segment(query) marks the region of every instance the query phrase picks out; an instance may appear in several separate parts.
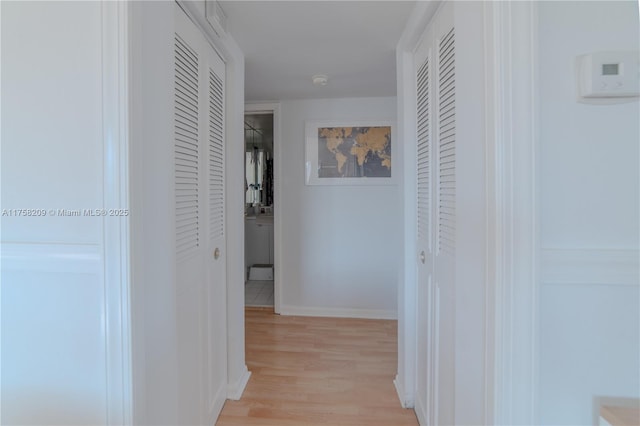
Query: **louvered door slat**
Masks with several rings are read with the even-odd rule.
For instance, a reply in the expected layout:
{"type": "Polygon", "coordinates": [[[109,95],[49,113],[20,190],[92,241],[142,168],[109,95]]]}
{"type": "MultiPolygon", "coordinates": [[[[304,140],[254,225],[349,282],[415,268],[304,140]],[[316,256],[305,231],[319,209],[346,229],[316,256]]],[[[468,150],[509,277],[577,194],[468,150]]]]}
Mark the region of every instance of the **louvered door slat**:
{"type": "Polygon", "coordinates": [[[427,247],[430,247],[430,184],[431,180],[430,173],[430,155],[431,151],[430,144],[430,112],[431,108],[430,77],[430,64],[428,56],[418,70],[417,77],[417,227],[418,239],[425,242],[427,247]]]}
{"type": "MultiPolygon", "coordinates": [[[[198,92],[196,83],[190,80],[192,77],[190,73],[195,70],[189,70],[182,66],[175,66],[175,72],[181,76],[181,79],[175,82],[175,95],[176,103],[186,111],[197,113],[198,109],[198,105],[191,95],[198,92]]],[[[177,44],[175,49],[178,50],[177,44]]],[[[195,71],[197,72],[197,67],[195,71]]]]}
{"type": "Polygon", "coordinates": [[[174,151],[174,161],[180,160],[181,161],[189,162],[193,161],[194,157],[196,159],[199,157],[196,155],[194,155],[194,152],[190,150],[183,149],[179,147],[176,147],[174,151]]]}
{"type": "Polygon", "coordinates": [[[199,171],[198,95],[198,56],[177,33],[175,39],[174,51],[175,59],[174,114],[175,134],[174,139],[175,209],[176,248],[178,257],[183,257],[198,248],[200,243],[199,183],[198,179],[199,171]]]}
{"type": "Polygon", "coordinates": [[[219,76],[211,69],[209,69],[209,204],[210,238],[213,239],[224,237],[224,136],[224,92],[223,83],[219,76]]]}
{"type": "Polygon", "coordinates": [[[176,155],[175,161],[176,169],[182,168],[185,171],[197,171],[197,167],[196,167],[187,160],[185,160],[177,156],[176,155]]]}
{"type": "Polygon", "coordinates": [[[438,183],[437,187],[438,193],[438,251],[453,254],[455,250],[456,218],[455,202],[456,198],[456,130],[455,97],[456,80],[455,75],[455,36],[452,28],[439,42],[439,73],[438,77],[439,89],[438,95],[439,99],[438,114],[438,183]]]}
{"type": "Polygon", "coordinates": [[[452,105],[450,108],[442,110],[440,121],[444,124],[442,125],[446,125],[448,120],[451,120],[455,118],[455,110],[452,105]]]}
{"type": "Polygon", "coordinates": [[[197,110],[194,110],[191,105],[186,105],[179,95],[176,95],[175,102],[175,114],[180,116],[188,123],[197,126],[198,117],[197,116],[197,110]]]}

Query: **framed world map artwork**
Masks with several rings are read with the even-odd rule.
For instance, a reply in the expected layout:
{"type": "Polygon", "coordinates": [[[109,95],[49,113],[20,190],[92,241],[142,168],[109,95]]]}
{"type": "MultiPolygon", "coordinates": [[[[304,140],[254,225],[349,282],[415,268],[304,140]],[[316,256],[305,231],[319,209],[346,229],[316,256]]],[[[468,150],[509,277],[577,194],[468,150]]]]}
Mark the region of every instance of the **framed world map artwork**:
{"type": "Polygon", "coordinates": [[[392,122],[360,122],[306,122],[306,161],[305,166],[306,184],[311,185],[376,185],[395,184],[397,172],[393,168],[393,161],[395,146],[393,139],[393,130],[394,126],[392,122]]]}

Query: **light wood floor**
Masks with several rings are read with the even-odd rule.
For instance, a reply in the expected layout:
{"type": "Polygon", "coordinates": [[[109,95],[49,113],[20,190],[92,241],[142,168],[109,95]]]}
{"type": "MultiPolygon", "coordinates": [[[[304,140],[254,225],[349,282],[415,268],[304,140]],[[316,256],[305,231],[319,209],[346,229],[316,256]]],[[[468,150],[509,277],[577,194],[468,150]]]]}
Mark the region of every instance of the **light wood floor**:
{"type": "Polygon", "coordinates": [[[413,410],[401,408],[392,382],[397,368],[397,321],[279,316],[265,310],[246,310],[246,361],[252,375],[240,401],[227,401],[217,422],[217,426],[242,425],[307,426],[318,425],[371,426],[375,425],[390,426],[414,425],[418,424],[413,410]]]}

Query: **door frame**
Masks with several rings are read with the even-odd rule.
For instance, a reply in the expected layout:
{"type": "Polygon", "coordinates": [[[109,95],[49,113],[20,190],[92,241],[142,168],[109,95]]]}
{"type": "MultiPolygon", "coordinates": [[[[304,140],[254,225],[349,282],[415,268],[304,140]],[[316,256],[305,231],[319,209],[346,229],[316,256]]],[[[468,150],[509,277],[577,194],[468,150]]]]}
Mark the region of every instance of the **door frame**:
{"type": "MultiPolygon", "coordinates": [[[[484,424],[535,424],[537,417],[537,361],[538,333],[537,329],[539,225],[537,171],[537,156],[536,39],[537,7],[534,2],[485,2],[484,7],[486,57],[485,61],[486,125],[485,151],[486,173],[486,232],[487,238],[485,308],[485,367],[484,424]]],[[[421,38],[441,2],[417,3],[396,49],[399,138],[404,141],[404,262],[398,297],[398,372],[394,384],[403,407],[413,407],[415,402],[417,338],[416,331],[416,251],[415,152],[416,98],[414,52],[420,44],[421,38]]]]}
{"type": "Polygon", "coordinates": [[[539,244],[538,145],[537,48],[537,2],[488,2],[485,6],[487,61],[486,60],[487,130],[486,162],[489,173],[487,177],[487,232],[488,238],[487,282],[495,284],[487,291],[485,325],[487,333],[486,371],[491,380],[487,380],[487,396],[485,400],[485,419],[496,424],[538,424],[538,356],[539,244]]]}
{"type": "Polygon", "coordinates": [[[129,167],[131,146],[130,117],[129,59],[130,9],[126,3],[112,2],[101,2],[102,36],[102,146],[103,208],[108,209],[112,208],[127,209],[126,217],[104,217],[102,239],[105,298],[105,334],[107,393],[107,425],[133,425],[134,403],[133,394],[132,317],[132,278],[131,269],[133,260],[131,223],[135,221],[130,196],[130,182],[135,179],[135,171],[129,167]]]}
{"type": "MultiPolygon", "coordinates": [[[[226,121],[226,156],[225,160],[226,180],[225,191],[226,212],[227,294],[227,399],[239,400],[251,375],[245,363],[244,290],[244,198],[240,189],[244,184],[244,168],[235,167],[244,157],[244,55],[232,37],[217,35],[195,1],[175,0],[204,35],[226,64],[226,121]]],[[[207,1],[204,7],[210,7],[207,1]]]]}
{"type": "MultiPolygon", "coordinates": [[[[226,111],[226,156],[225,161],[226,179],[225,192],[226,213],[227,293],[227,399],[239,400],[251,375],[245,363],[244,290],[244,198],[240,189],[244,184],[244,168],[235,167],[244,157],[244,55],[232,37],[217,35],[195,2],[183,0],[175,0],[204,35],[226,64],[226,97],[225,101],[226,111]]],[[[210,7],[209,2],[204,2],[206,7],[210,7]]]]}
{"type": "MultiPolygon", "coordinates": [[[[273,174],[274,186],[273,188],[274,192],[273,197],[274,209],[273,213],[274,217],[274,265],[274,312],[279,315],[281,311],[282,296],[281,287],[281,240],[281,220],[282,216],[281,211],[278,207],[280,205],[281,183],[281,167],[280,154],[281,134],[280,119],[281,115],[280,110],[280,103],[274,102],[246,102],[244,110],[245,114],[273,114],[273,135],[274,165],[273,174]]],[[[242,164],[244,168],[244,156],[242,164]]]]}
{"type": "Polygon", "coordinates": [[[416,304],[418,259],[415,255],[417,251],[416,238],[416,201],[414,195],[416,191],[415,177],[416,173],[415,155],[417,142],[415,132],[417,117],[415,109],[416,101],[415,67],[414,52],[419,46],[421,37],[443,1],[418,2],[411,15],[396,49],[397,87],[397,106],[399,139],[403,141],[404,171],[403,179],[404,197],[404,229],[403,264],[398,289],[398,368],[394,383],[401,405],[405,408],[414,408],[415,402],[417,347],[417,321],[416,304]]]}
{"type": "MultiPolygon", "coordinates": [[[[226,256],[226,298],[227,380],[226,399],[240,399],[250,376],[245,360],[244,319],[244,200],[241,189],[244,185],[244,170],[237,167],[244,155],[244,55],[232,37],[217,35],[205,17],[205,8],[212,6],[209,1],[196,2],[184,0],[175,0],[226,64],[225,94],[225,130],[225,165],[226,181],[225,186],[226,256]]],[[[133,348],[133,365],[137,367],[133,375],[134,388],[132,400],[134,424],[138,420],[144,421],[148,408],[145,403],[147,381],[144,370],[145,360],[144,324],[145,312],[143,283],[145,282],[146,254],[144,244],[144,220],[141,215],[143,208],[139,199],[129,195],[143,193],[143,172],[129,164],[131,178],[127,193],[130,198],[132,215],[130,237],[132,241],[130,256],[133,298],[135,302],[129,313],[133,321],[133,334],[141,337],[131,341],[133,348]]],[[[139,24],[143,12],[136,2],[124,4],[128,13],[126,24],[119,27],[120,37],[127,41],[127,48],[118,52],[131,62],[131,57],[142,53],[132,40],[142,41],[143,37],[139,24]]],[[[142,111],[136,102],[142,95],[137,87],[130,87],[130,95],[119,99],[121,111],[129,111],[129,132],[132,140],[140,137],[141,128],[138,124],[142,116],[142,111]]],[[[138,70],[128,65],[128,81],[140,81],[142,77],[138,70]]],[[[144,158],[139,144],[133,144],[128,150],[137,158],[144,158]]],[[[170,407],[166,410],[170,412],[175,408],[170,407]]]]}

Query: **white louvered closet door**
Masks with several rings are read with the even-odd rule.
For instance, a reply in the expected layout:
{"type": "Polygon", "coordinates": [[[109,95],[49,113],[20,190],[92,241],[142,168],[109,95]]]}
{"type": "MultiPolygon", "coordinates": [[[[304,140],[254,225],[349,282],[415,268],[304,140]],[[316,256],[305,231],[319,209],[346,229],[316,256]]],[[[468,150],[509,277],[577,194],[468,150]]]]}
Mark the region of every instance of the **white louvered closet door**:
{"type": "Polygon", "coordinates": [[[416,241],[418,265],[417,270],[417,351],[416,412],[423,423],[432,424],[434,381],[433,331],[433,282],[432,201],[432,149],[433,64],[432,53],[432,38],[427,32],[415,54],[416,113],[416,220],[417,237],[416,241]]]}
{"type": "Polygon", "coordinates": [[[207,328],[205,337],[208,343],[206,360],[208,373],[208,382],[205,389],[208,401],[214,401],[208,405],[208,424],[212,424],[226,398],[227,368],[226,311],[226,232],[225,209],[225,118],[225,65],[218,55],[210,48],[206,76],[207,112],[206,145],[207,149],[206,162],[208,193],[208,270],[209,274],[207,291],[208,309],[207,328]]]}
{"type": "Polygon", "coordinates": [[[455,30],[453,26],[453,4],[449,2],[444,5],[436,27],[435,48],[437,65],[436,70],[436,101],[434,112],[436,124],[434,150],[435,177],[434,182],[435,253],[434,258],[434,312],[436,349],[435,374],[437,392],[435,396],[435,425],[455,424],[455,252],[456,230],[456,72],[455,61],[455,30]]]}
{"type": "Polygon", "coordinates": [[[177,377],[178,383],[179,419],[181,424],[213,424],[226,398],[226,295],[224,197],[225,174],[224,161],[224,99],[225,65],[196,27],[176,3],[175,10],[174,66],[174,154],[176,289],[177,377]]]}
{"type": "Polygon", "coordinates": [[[456,223],[456,114],[455,31],[453,27],[453,2],[444,2],[430,23],[415,54],[417,101],[416,156],[417,174],[416,178],[418,271],[417,276],[417,324],[418,342],[416,412],[422,424],[437,425],[454,424],[455,342],[455,259],[456,223]]]}

